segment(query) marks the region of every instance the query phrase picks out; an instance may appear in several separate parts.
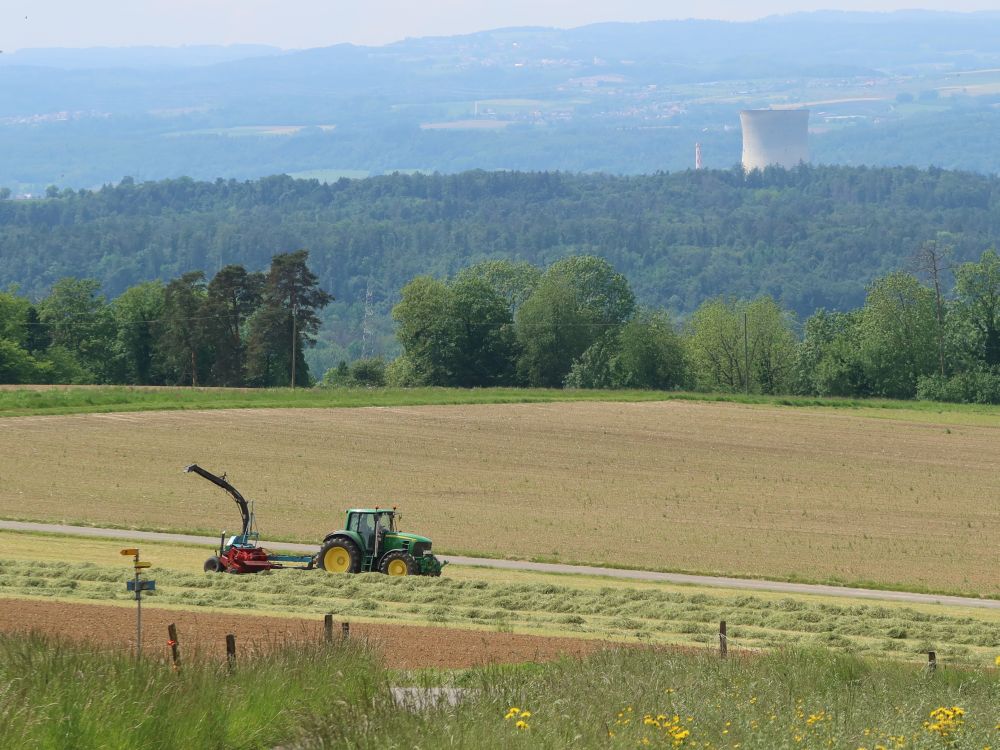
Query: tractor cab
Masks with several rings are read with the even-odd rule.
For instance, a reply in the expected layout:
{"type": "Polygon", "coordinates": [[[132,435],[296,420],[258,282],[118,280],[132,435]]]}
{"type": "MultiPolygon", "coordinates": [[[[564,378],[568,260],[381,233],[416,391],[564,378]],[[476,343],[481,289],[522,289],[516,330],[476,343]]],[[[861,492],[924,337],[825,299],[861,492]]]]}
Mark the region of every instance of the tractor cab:
{"type": "Polygon", "coordinates": [[[396,533],[396,512],[392,510],[373,510],[355,509],[348,511],[346,530],[357,532],[364,543],[364,549],[374,548],[376,540],[383,541],[386,533],[396,533]]]}

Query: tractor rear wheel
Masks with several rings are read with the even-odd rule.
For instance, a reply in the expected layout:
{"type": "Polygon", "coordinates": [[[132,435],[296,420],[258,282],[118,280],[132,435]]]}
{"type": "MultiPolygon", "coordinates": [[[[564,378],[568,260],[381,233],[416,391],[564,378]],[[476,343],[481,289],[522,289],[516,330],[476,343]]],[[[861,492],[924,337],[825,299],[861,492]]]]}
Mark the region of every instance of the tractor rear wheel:
{"type": "Polygon", "coordinates": [[[398,550],[387,553],[379,563],[379,571],[390,576],[396,576],[415,575],[418,571],[418,566],[413,556],[408,553],[398,550]]]}
{"type": "Polygon", "coordinates": [[[209,572],[218,573],[223,571],[224,567],[219,557],[213,556],[206,560],[203,566],[204,572],[209,572]]]}
{"type": "Polygon", "coordinates": [[[317,557],[319,567],[330,573],[358,573],[361,565],[361,553],[356,543],[349,538],[337,537],[323,544],[317,557]]]}

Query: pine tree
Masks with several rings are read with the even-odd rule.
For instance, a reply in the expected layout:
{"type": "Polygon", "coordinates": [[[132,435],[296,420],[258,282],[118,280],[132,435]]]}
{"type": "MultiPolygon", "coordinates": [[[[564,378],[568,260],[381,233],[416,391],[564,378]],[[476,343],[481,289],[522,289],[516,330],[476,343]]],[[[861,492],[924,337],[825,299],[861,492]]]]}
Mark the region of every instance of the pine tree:
{"type": "Polygon", "coordinates": [[[315,345],[315,337],[320,325],[318,311],[335,299],[319,287],[317,277],[307,266],[308,250],[300,250],[274,256],[265,283],[262,304],[250,322],[250,336],[248,346],[248,369],[251,382],[258,386],[297,385],[310,385],[311,379],[303,354],[304,347],[315,345]]]}

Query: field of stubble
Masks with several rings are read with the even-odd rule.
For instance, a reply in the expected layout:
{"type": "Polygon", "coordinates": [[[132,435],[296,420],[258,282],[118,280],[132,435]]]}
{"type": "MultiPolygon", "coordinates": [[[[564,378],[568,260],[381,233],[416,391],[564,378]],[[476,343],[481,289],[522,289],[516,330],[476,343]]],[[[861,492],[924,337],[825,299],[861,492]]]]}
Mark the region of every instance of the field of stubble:
{"type": "Polygon", "coordinates": [[[356,505],[399,504],[406,528],[428,534],[442,551],[743,575],[873,583],[997,595],[1000,504],[996,498],[999,429],[990,425],[880,419],[843,411],[675,401],[650,403],[574,403],[339,409],[292,409],[133,413],[11,418],[0,421],[0,517],[143,528],[214,531],[237,526],[237,511],[225,493],[181,469],[193,461],[228,477],[248,497],[254,499],[264,537],[313,541],[341,525],[343,508],[356,505]]]}

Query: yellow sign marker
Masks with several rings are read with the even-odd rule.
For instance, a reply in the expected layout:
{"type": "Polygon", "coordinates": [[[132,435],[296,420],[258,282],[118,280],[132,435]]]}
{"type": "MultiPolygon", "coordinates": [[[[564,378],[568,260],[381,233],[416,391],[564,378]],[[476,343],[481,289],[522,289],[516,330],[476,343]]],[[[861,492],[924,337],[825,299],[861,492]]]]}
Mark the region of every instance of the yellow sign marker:
{"type": "Polygon", "coordinates": [[[136,562],[133,566],[137,569],[143,568],[147,568],[151,567],[152,563],[144,561],[136,562]]]}
{"type": "Polygon", "coordinates": [[[123,556],[133,556],[138,554],[139,550],[135,548],[127,548],[121,550],[120,553],[123,556]]]}

